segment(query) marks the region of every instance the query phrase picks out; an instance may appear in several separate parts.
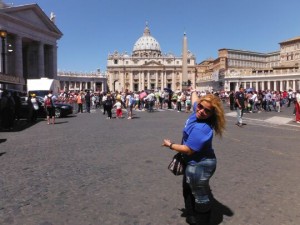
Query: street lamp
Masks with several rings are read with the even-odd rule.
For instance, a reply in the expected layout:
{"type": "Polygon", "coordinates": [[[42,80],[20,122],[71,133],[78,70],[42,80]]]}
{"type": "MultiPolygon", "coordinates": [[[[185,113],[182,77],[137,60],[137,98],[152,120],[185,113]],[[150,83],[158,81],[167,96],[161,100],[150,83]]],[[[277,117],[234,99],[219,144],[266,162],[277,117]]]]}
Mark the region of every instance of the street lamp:
{"type": "Polygon", "coordinates": [[[5,74],[6,74],[5,58],[5,39],[7,35],[7,31],[5,30],[0,30],[0,34],[2,41],[2,53],[1,51],[2,59],[2,73],[5,74]]]}

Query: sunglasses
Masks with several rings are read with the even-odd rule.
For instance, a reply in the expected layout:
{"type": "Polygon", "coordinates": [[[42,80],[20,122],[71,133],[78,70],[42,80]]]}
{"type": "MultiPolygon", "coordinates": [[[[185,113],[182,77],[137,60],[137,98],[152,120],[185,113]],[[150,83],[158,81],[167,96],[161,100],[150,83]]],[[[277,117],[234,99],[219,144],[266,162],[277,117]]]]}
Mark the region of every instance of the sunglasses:
{"type": "Polygon", "coordinates": [[[199,108],[197,109],[204,110],[205,113],[208,114],[212,113],[212,110],[204,107],[200,102],[197,107],[199,108]]]}

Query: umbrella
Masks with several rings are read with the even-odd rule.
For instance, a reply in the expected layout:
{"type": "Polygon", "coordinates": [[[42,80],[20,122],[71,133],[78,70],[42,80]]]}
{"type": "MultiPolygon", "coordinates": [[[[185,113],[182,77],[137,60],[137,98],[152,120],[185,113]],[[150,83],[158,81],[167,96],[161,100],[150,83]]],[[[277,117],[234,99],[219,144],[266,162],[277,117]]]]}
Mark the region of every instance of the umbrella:
{"type": "Polygon", "coordinates": [[[246,92],[253,92],[255,90],[252,88],[248,88],[247,90],[246,88],[246,92]]]}
{"type": "Polygon", "coordinates": [[[164,91],[166,91],[170,93],[174,92],[169,88],[164,88],[164,91]]]}
{"type": "Polygon", "coordinates": [[[139,98],[142,99],[146,97],[147,95],[147,93],[146,92],[142,92],[141,94],[140,92],[139,98]]]}

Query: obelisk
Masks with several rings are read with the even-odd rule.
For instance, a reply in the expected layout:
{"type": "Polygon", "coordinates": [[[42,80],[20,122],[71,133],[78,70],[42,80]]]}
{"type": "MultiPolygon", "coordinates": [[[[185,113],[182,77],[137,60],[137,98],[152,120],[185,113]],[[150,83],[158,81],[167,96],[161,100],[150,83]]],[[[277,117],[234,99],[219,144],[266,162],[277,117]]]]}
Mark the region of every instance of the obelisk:
{"type": "Polygon", "coordinates": [[[184,91],[188,89],[188,78],[187,61],[187,40],[186,33],[184,33],[183,42],[182,59],[182,90],[184,91]]]}

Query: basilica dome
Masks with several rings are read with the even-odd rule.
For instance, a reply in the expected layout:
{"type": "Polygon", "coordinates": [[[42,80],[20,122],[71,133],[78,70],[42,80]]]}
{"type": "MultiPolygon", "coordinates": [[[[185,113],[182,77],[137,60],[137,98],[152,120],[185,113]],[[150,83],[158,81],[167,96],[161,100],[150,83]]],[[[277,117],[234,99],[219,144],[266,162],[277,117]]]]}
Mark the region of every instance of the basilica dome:
{"type": "Polygon", "coordinates": [[[150,35],[150,31],[147,25],[146,24],[146,28],[144,30],[143,36],[138,39],[134,45],[133,50],[133,55],[137,55],[142,56],[142,55],[147,53],[148,56],[153,55],[153,54],[157,56],[162,54],[161,53],[160,46],[156,39],[150,35]]]}

